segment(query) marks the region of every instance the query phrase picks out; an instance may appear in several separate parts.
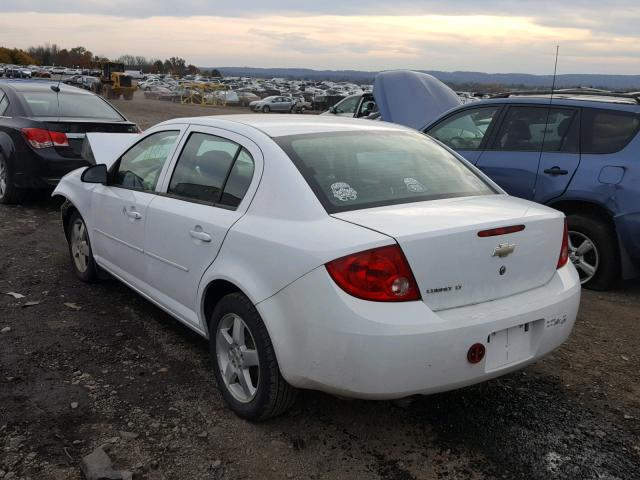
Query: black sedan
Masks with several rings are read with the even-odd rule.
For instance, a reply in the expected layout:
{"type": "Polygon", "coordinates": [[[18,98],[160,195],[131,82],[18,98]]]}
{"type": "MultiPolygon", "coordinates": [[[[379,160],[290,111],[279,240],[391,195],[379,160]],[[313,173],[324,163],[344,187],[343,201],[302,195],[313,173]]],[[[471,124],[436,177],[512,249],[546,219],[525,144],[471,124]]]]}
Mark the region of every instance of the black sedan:
{"type": "Polygon", "coordinates": [[[87,132],[135,133],[139,131],[137,125],[129,121],[109,103],[101,97],[81,89],[54,82],[38,80],[2,80],[0,84],[0,203],[19,203],[29,189],[45,189],[56,185],[62,176],[75,169],[89,164],[81,156],[82,143],[87,132]]]}

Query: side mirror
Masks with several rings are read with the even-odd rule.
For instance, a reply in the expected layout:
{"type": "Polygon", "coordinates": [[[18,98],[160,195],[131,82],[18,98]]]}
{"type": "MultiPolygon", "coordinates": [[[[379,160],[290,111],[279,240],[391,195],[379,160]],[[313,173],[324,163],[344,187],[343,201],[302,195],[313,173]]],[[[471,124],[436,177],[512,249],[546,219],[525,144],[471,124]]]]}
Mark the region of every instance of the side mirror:
{"type": "Polygon", "coordinates": [[[81,175],[81,181],[85,183],[93,183],[106,184],[108,180],[107,167],[105,164],[97,164],[87,168],[81,175]]]}
{"type": "Polygon", "coordinates": [[[335,106],[332,106],[329,108],[329,112],[333,114],[337,114],[337,110],[335,106]]]}

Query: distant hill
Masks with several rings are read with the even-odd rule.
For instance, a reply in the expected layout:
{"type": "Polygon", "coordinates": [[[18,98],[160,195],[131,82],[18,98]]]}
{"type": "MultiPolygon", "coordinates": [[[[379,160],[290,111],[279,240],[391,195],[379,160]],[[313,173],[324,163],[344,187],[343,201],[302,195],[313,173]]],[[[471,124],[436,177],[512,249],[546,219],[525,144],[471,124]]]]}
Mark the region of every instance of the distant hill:
{"type": "MultiPolygon", "coordinates": [[[[301,68],[267,68],[245,67],[215,67],[225,76],[241,76],[265,78],[283,78],[315,80],[350,81],[358,83],[372,83],[377,72],[350,70],[317,70],[301,68]]],[[[451,72],[423,70],[448,84],[462,86],[499,85],[509,87],[550,87],[552,83],[552,75],[538,75],[515,73],[490,73],[457,71],[451,72]]],[[[620,90],[640,90],[640,75],[570,74],[557,75],[556,87],[573,87],[582,86],[620,90]]],[[[209,69],[214,67],[200,67],[204,69],[209,69]]]]}

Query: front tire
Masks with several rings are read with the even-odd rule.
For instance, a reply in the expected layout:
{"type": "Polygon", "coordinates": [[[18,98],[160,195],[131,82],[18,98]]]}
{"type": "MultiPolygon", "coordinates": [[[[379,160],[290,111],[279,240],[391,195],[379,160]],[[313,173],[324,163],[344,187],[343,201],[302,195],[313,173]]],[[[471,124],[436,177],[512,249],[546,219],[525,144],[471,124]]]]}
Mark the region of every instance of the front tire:
{"type": "Polygon", "coordinates": [[[593,217],[580,214],[572,214],[567,216],[569,236],[569,252],[571,260],[578,271],[582,285],[589,289],[603,291],[612,288],[620,276],[620,259],[617,241],[615,233],[609,225],[593,217]]]}
{"type": "Polygon", "coordinates": [[[227,404],[238,416],[254,421],[265,420],[283,414],[295,403],[297,391],[285,381],[280,372],[273,346],[265,326],[259,314],[249,299],[239,292],[224,296],[216,306],[209,321],[210,354],[216,380],[220,391],[227,404]]]}
{"type": "Polygon", "coordinates": [[[12,204],[21,203],[25,195],[25,190],[18,188],[14,185],[13,172],[9,163],[4,156],[5,155],[0,154],[0,204],[12,204]]]}
{"type": "Polygon", "coordinates": [[[98,281],[98,267],[93,257],[92,250],[86,225],[83,219],[76,210],[71,215],[68,221],[67,232],[67,237],[72,267],[76,275],[83,281],[89,283],[98,281]]]}
{"type": "Polygon", "coordinates": [[[265,113],[269,113],[270,111],[270,107],[266,105],[264,107],[263,105],[262,112],[265,113]]]}

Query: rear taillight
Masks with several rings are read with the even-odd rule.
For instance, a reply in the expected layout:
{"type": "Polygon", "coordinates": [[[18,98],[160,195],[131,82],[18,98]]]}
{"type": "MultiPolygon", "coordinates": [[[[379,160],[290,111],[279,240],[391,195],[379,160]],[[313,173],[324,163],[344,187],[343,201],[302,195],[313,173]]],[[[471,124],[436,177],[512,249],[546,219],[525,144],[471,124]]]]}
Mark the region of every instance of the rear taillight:
{"type": "Polygon", "coordinates": [[[569,257],[569,249],[568,228],[567,221],[565,218],[564,225],[563,236],[561,249],[559,257],[557,264],[557,269],[561,268],[567,264],[569,257]]]}
{"type": "Polygon", "coordinates": [[[51,147],[53,146],[53,142],[50,135],[48,130],[33,128],[23,128],[22,132],[26,139],[32,147],[37,149],[51,147]]]}
{"type": "Polygon", "coordinates": [[[69,145],[68,140],[66,134],[61,132],[49,131],[49,133],[53,142],[54,147],[68,147],[69,145]]]}
{"type": "Polygon", "coordinates": [[[326,264],[327,271],[338,286],[351,295],[366,300],[385,302],[410,301],[421,299],[418,287],[410,267],[401,249],[397,244],[385,247],[377,248],[349,255],[332,261],[326,264]]]}
{"type": "Polygon", "coordinates": [[[69,145],[67,137],[65,133],[46,130],[47,129],[31,128],[23,128],[21,131],[28,142],[33,148],[38,149],[55,146],[56,147],[68,147],[69,145]]]}

